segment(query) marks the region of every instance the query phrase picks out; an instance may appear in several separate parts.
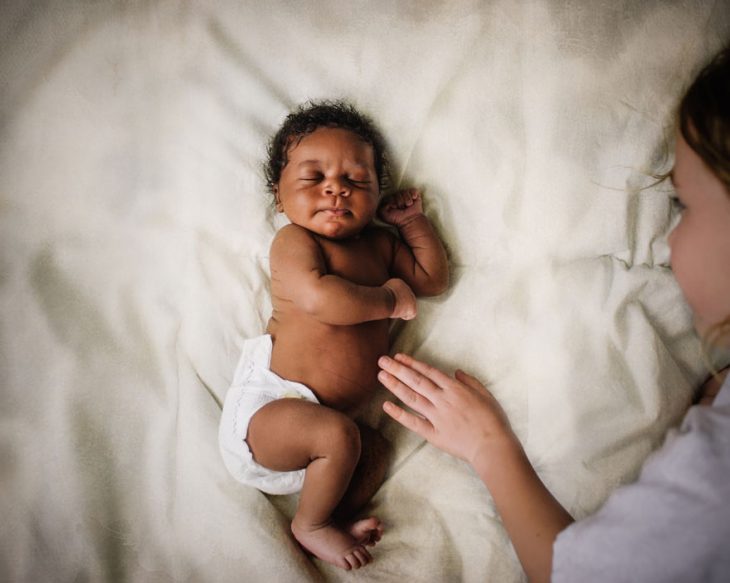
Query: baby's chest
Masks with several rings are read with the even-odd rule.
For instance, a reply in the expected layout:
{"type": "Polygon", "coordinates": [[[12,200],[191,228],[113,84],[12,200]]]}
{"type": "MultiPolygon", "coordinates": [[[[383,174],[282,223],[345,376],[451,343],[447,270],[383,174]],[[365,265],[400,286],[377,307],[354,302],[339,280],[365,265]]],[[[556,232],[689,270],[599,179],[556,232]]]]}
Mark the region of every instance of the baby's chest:
{"type": "Polygon", "coordinates": [[[355,243],[344,244],[329,242],[322,245],[323,254],[326,266],[327,273],[339,276],[360,285],[368,285],[372,286],[381,285],[389,278],[388,268],[384,257],[374,249],[366,245],[355,243]]]}

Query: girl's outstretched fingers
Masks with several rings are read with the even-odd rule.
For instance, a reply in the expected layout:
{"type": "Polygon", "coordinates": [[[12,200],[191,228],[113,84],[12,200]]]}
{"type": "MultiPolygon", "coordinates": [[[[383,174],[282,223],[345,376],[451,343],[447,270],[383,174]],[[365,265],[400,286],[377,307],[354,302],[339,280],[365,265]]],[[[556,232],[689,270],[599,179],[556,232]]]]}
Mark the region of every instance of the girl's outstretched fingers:
{"type": "Polygon", "coordinates": [[[378,364],[382,370],[378,377],[382,383],[384,379],[388,381],[387,388],[402,400],[405,404],[423,414],[438,398],[441,392],[441,388],[429,378],[417,370],[415,366],[429,367],[406,355],[398,354],[393,358],[384,355],[379,359],[378,364]]]}
{"type": "Polygon", "coordinates": [[[383,402],[383,409],[389,416],[408,429],[428,440],[430,435],[433,431],[433,427],[428,420],[408,412],[390,401],[383,402]]]}
{"type": "MultiPolygon", "coordinates": [[[[393,357],[396,361],[415,371],[414,375],[424,377],[430,381],[429,385],[437,389],[444,389],[453,384],[453,379],[447,374],[435,367],[424,362],[418,360],[407,354],[399,353],[393,357]]],[[[405,383],[410,384],[407,380],[405,383]]]]}
{"type": "Polygon", "coordinates": [[[417,360],[408,355],[398,354],[394,358],[382,357],[378,363],[383,370],[379,374],[380,382],[416,414],[405,410],[392,403],[385,403],[383,407],[386,413],[398,422],[439,448],[473,465],[476,459],[493,444],[513,443],[517,439],[512,430],[507,416],[493,395],[479,380],[460,370],[453,378],[437,368],[417,360]]]}
{"type": "Polygon", "coordinates": [[[488,392],[488,391],[482,382],[481,382],[475,377],[467,373],[460,369],[455,371],[455,378],[459,381],[475,390],[483,392],[488,392]]]}

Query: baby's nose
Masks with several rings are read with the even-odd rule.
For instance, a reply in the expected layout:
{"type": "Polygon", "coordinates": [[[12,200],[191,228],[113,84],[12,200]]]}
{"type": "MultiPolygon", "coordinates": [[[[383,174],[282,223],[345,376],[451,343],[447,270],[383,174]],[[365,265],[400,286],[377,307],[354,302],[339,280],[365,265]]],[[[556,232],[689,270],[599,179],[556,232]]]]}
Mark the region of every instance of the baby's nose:
{"type": "Polygon", "coordinates": [[[325,186],[325,194],[332,196],[342,196],[344,197],[349,196],[350,192],[349,188],[344,181],[337,179],[331,179],[325,186]]]}

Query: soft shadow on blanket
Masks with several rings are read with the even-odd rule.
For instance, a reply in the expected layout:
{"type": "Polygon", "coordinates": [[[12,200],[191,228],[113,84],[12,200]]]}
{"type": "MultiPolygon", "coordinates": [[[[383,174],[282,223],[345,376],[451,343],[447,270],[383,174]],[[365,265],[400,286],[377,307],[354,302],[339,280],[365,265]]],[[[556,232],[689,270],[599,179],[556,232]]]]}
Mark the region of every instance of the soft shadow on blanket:
{"type": "Polygon", "coordinates": [[[364,419],[394,442],[395,456],[388,478],[365,511],[379,515],[387,529],[367,568],[349,574],[307,558],[288,533],[296,497],[270,497],[232,481],[221,461],[216,440],[220,408],[244,339],[262,334],[270,313],[268,248],[280,221],[263,189],[260,167],[267,139],[292,106],[312,98],[347,98],[376,119],[390,143],[397,187],[423,187],[427,212],[447,244],[453,273],[449,294],[420,303],[418,319],[393,329],[394,346],[450,371],[461,367],[490,384],[548,486],[577,517],[595,510],[616,486],[633,478],[641,463],[679,416],[707,369],[671,271],[665,236],[673,220],[665,184],[653,185],[652,174],[670,169],[673,109],[683,87],[710,54],[730,37],[729,1],[586,2],[489,0],[343,3],[335,0],[252,2],[26,2],[11,0],[0,6],[0,306],[0,516],[0,579],[11,581],[521,581],[524,577],[485,489],[467,466],[390,423],[379,407],[386,393],[378,393],[364,419]]]}

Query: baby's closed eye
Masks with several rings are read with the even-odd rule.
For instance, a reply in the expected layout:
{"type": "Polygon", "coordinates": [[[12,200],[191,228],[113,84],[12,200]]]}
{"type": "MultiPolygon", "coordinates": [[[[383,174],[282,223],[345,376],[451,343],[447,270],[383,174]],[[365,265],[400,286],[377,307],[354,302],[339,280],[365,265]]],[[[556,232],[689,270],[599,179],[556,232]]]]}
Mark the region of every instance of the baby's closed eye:
{"type": "Polygon", "coordinates": [[[360,186],[366,186],[372,183],[371,182],[371,181],[366,179],[362,179],[348,178],[348,181],[352,184],[360,186]]]}

